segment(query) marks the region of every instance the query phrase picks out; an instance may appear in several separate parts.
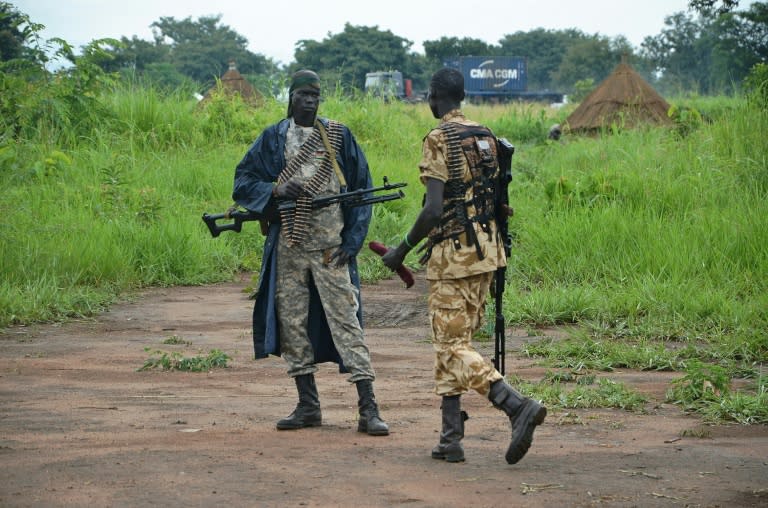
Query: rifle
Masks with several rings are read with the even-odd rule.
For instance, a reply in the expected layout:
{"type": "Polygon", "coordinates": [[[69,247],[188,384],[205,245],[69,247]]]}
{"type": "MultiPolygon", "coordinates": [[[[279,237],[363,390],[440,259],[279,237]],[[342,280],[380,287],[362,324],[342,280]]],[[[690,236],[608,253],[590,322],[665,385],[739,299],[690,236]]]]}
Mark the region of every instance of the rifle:
{"type": "MultiPolygon", "coordinates": [[[[512,210],[509,206],[508,186],[512,179],[511,164],[515,148],[506,138],[498,138],[499,177],[496,185],[495,216],[498,232],[503,244],[506,257],[508,261],[511,254],[511,236],[509,232],[508,219],[512,214],[512,210]]],[[[503,376],[505,372],[505,320],[503,314],[502,302],[506,279],[506,267],[500,267],[495,271],[494,287],[495,322],[494,333],[494,366],[503,376]]]]}
{"type": "MultiPolygon", "coordinates": [[[[407,183],[389,183],[387,177],[384,177],[382,186],[363,189],[315,198],[312,202],[312,209],[322,208],[338,203],[346,207],[358,207],[403,198],[405,195],[401,189],[394,193],[375,195],[373,193],[386,190],[398,189],[407,186],[407,183]]],[[[215,214],[204,213],[202,218],[213,237],[218,237],[221,232],[226,231],[241,232],[242,222],[255,221],[263,221],[267,219],[266,215],[249,210],[231,209],[223,213],[215,214]],[[225,219],[234,221],[227,224],[217,224],[217,221],[225,219]]],[[[277,204],[278,211],[289,211],[295,209],[297,203],[292,200],[280,200],[277,204]]]]}

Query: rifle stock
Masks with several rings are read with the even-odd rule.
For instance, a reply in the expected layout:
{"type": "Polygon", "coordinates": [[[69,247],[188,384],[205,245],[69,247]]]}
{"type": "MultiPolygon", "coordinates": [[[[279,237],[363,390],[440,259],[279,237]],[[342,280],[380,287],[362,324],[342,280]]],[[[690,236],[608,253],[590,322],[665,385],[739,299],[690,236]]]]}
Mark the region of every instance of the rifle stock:
{"type": "MultiPolygon", "coordinates": [[[[498,138],[499,177],[496,188],[495,217],[500,239],[503,243],[506,258],[509,260],[511,252],[511,238],[508,225],[508,219],[512,210],[509,206],[508,187],[512,179],[511,164],[515,148],[506,138],[498,138]]],[[[494,295],[495,315],[494,338],[494,365],[501,374],[505,375],[505,320],[503,314],[503,296],[506,280],[506,267],[501,267],[496,270],[494,281],[494,295]]]]}
{"type": "Polygon", "coordinates": [[[218,237],[222,231],[229,231],[240,232],[242,228],[242,223],[248,221],[263,220],[264,216],[255,212],[247,210],[235,210],[217,214],[213,214],[203,213],[202,220],[204,221],[213,237],[218,237]],[[233,220],[233,222],[226,224],[217,224],[217,221],[224,219],[233,220]]]}

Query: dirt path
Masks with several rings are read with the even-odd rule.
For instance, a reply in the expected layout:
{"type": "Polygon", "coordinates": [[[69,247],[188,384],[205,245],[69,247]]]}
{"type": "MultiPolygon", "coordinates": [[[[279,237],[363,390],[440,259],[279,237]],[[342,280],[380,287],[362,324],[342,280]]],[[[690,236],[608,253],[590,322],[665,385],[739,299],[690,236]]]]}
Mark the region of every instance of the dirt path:
{"type": "MultiPolygon", "coordinates": [[[[92,321],[11,329],[0,336],[0,506],[326,506],[491,507],[514,506],[708,506],[768,506],[768,429],[764,426],[707,428],[708,438],[679,437],[680,431],[700,428],[700,422],[661,402],[671,374],[625,371],[609,375],[651,396],[646,415],[613,410],[552,411],[537,433],[533,448],[517,466],[506,465],[503,456],[510,436],[506,418],[475,393],[462,398],[468,413],[465,464],[449,464],[431,459],[428,452],[438,439],[440,416],[431,378],[432,351],[427,339],[423,280],[406,292],[397,279],[363,288],[368,340],[378,378],[375,386],[382,413],[392,429],[389,437],[370,437],[356,432],[356,392],[331,365],[324,365],[317,377],[324,418],[323,427],[278,433],[273,424],[292,410],[296,392],[279,357],[253,362],[250,335],[251,302],[242,291],[246,283],[150,290],[133,303],[119,305],[92,321]],[[136,371],[150,356],[145,348],[184,352],[188,357],[217,348],[234,357],[230,368],[204,373],[136,371]],[[189,342],[190,346],[161,344],[172,335],[189,342]]],[[[507,371],[532,380],[541,380],[544,370],[513,354],[515,346],[529,339],[521,330],[509,330],[507,371]]]]}

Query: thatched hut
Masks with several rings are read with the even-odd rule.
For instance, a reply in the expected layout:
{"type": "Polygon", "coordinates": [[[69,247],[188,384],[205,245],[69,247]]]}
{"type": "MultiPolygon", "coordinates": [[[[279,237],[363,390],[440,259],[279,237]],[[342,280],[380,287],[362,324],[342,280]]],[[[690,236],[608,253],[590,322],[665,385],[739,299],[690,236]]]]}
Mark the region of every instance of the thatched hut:
{"type": "Polygon", "coordinates": [[[256,106],[263,102],[263,96],[241,75],[237,69],[234,61],[230,60],[228,69],[216,84],[208,90],[201,101],[201,106],[210,99],[212,94],[217,93],[222,93],[229,96],[236,94],[240,95],[244,102],[256,106]]]}
{"type": "Polygon", "coordinates": [[[671,121],[667,115],[670,105],[630,66],[624,60],[614,70],[567,118],[566,127],[569,131],[586,133],[595,132],[602,128],[615,124],[623,128],[630,128],[645,124],[669,125],[671,121]]]}

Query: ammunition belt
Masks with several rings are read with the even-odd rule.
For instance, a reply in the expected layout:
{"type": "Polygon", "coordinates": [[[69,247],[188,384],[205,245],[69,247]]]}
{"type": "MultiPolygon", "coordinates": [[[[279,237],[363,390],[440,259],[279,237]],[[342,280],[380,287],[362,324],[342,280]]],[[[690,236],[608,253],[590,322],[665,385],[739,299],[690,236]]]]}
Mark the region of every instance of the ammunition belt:
{"type": "MultiPolygon", "coordinates": [[[[312,201],[314,197],[325,189],[333,173],[332,164],[328,151],[317,172],[304,183],[302,195],[296,200],[296,207],[291,210],[281,210],[280,213],[282,234],[290,246],[302,245],[306,241],[309,231],[309,222],[312,211],[312,201]]],[[[296,155],[290,160],[278,177],[277,184],[279,185],[288,181],[300,170],[303,165],[308,164],[322,143],[320,132],[316,127],[296,155]]],[[[340,123],[329,121],[328,137],[331,144],[337,152],[341,149],[342,141],[340,123]]]]}

